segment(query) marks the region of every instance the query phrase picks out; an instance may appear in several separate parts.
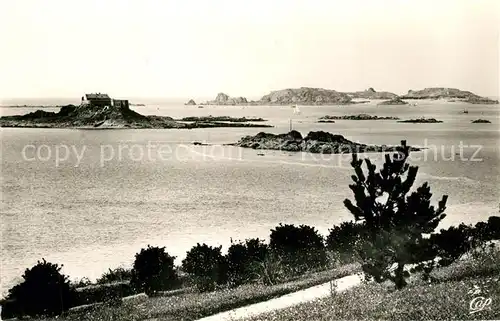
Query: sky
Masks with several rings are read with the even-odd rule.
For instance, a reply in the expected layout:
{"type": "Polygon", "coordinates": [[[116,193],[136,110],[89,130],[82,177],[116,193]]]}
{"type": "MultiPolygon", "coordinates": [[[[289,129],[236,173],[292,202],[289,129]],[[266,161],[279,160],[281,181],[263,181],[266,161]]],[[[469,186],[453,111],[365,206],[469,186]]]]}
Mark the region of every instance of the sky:
{"type": "Polygon", "coordinates": [[[41,97],[79,97],[88,92],[105,92],[114,97],[215,97],[220,91],[236,97],[258,98],[272,90],[301,87],[319,87],[344,91],[357,91],[372,87],[379,91],[390,91],[399,94],[428,87],[451,87],[472,91],[483,96],[499,96],[500,0],[458,0],[314,1],[268,1],[120,0],[0,0],[0,98],[41,97]]]}

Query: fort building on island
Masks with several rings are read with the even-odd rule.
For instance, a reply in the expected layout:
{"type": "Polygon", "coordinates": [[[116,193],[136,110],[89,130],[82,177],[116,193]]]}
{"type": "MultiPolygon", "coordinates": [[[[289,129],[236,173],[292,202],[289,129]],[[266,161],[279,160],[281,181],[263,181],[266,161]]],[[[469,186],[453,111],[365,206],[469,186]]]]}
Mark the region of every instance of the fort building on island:
{"type": "Polygon", "coordinates": [[[120,99],[112,99],[108,94],[100,93],[92,93],[86,94],[81,98],[81,105],[87,105],[91,107],[102,107],[100,108],[109,107],[117,107],[121,109],[129,109],[129,104],[128,100],[120,99]]]}

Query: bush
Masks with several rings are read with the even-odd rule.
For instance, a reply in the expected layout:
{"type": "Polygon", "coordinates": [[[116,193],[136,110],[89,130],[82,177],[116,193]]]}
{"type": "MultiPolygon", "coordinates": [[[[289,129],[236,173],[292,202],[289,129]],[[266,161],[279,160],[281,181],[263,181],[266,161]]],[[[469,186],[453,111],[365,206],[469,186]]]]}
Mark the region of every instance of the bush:
{"type": "Polygon", "coordinates": [[[147,295],[152,295],[155,291],[166,290],[174,286],[177,279],[177,276],[174,269],[174,263],[175,257],[171,256],[165,251],[165,247],[153,247],[149,246],[145,249],[141,249],[141,252],[136,254],[134,263],[131,283],[136,289],[145,291],[147,295]]]}
{"type": "Polygon", "coordinates": [[[441,257],[440,265],[446,266],[458,259],[472,248],[472,242],[473,228],[462,223],[458,227],[452,226],[447,229],[441,229],[439,233],[430,235],[431,246],[433,246],[437,256],[441,257]]]}
{"type": "Polygon", "coordinates": [[[67,310],[71,307],[74,296],[74,291],[69,282],[67,276],[60,273],[61,267],[57,266],[59,265],[46,262],[44,258],[42,262],[38,261],[36,265],[30,269],[27,268],[23,276],[24,281],[10,289],[7,299],[14,302],[16,312],[20,315],[27,315],[31,316],[46,315],[51,316],[58,315],[67,310]]]}
{"type": "Polygon", "coordinates": [[[221,247],[212,247],[205,244],[200,245],[199,243],[189,251],[188,250],[186,257],[182,262],[182,270],[190,275],[192,280],[200,292],[214,290],[217,284],[223,284],[227,282],[227,265],[225,259],[221,253],[221,247]]]}
{"type": "Polygon", "coordinates": [[[328,250],[332,251],[339,261],[343,263],[350,263],[355,260],[360,243],[363,237],[362,234],[365,229],[365,224],[358,224],[354,222],[344,222],[337,226],[333,226],[333,228],[329,230],[329,234],[326,239],[326,245],[328,250]]]}
{"type": "Polygon", "coordinates": [[[279,257],[273,253],[269,253],[262,262],[258,262],[255,266],[255,271],[258,281],[263,284],[272,286],[285,281],[289,278],[289,276],[286,270],[279,257]]]}
{"type": "Polygon", "coordinates": [[[235,243],[230,246],[227,253],[226,258],[228,270],[228,280],[231,285],[239,285],[251,281],[256,278],[257,274],[258,264],[264,261],[267,253],[267,247],[262,241],[258,239],[250,239],[243,243],[235,243]]]}
{"type": "Polygon", "coordinates": [[[91,285],[86,287],[78,288],[76,290],[74,304],[76,306],[89,304],[101,302],[118,301],[123,297],[135,294],[134,290],[128,281],[118,282],[106,284],[91,285]]]}
{"type": "Polygon", "coordinates": [[[297,227],[293,225],[283,225],[281,224],[271,231],[270,240],[270,249],[279,259],[284,266],[293,274],[300,274],[306,271],[321,268],[326,265],[327,259],[325,248],[322,236],[312,227],[304,225],[297,227]]]}
{"type": "Polygon", "coordinates": [[[435,255],[441,257],[440,264],[442,266],[448,266],[463,255],[474,250],[484,248],[487,242],[498,239],[500,238],[500,217],[491,216],[487,222],[478,222],[475,226],[460,224],[458,227],[452,226],[447,229],[441,229],[440,233],[432,234],[429,240],[431,244],[430,245],[435,253],[435,255]]]}
{"type": "Polygon", "coordinates": [[[404,269],[405,265],[434,259],[431,252],[421,248],[427,243],[424,239],[424,234],[431,234],[445,216],[444,212],[446,208],[447,196],[443,196],[436,209],[429,204],[432,196],[429,185],[425,183],[410,194],[419,168],[406,163],[410,152],[410,147],[406,145],[406,141],[402,141],[393,156],[386,154],[382,169],[375,173],[376,166],[366,159],[367,175],[362,171],[363,160],[358,160],[357,154],[353,154],[353,158],[351,163],[356,175],[352,176],[353,184],[349,185],[354,195],[355,205],[348,199],[344,200],[344,205],[353,215],[357,221],[362,221],[366,224],[367,236],[363,241],[359,253],[363,261],[363,271],[378,282],[389,280],[395,283],[396,288],[400,289],[407,285],[406,278],[408,274],[404,269]]]}
{"type": "Polygon", "coordinates": [[[125,269],[121,267],[119,267],[114,269],[110,269],[106,272],[99,278],[96,281],[97,284],[104,284],[116,282],[130,281],[132,278],[133,273],[131,269],[125,269]]]}

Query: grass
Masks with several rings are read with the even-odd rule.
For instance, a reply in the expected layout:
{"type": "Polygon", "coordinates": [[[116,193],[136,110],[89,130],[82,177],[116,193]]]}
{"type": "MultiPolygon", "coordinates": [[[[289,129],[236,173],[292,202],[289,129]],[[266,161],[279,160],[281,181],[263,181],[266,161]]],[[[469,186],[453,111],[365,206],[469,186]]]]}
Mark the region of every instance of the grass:
{"type": "Polygon", "coordinates": [[[360,271],[360,266],[356,264],[350,264],[331,270],[313,273],[303,276],[298,279],[277,285],[269,286],[258,284],[247,284],[236,288],[204,293],[187,293],[176,296],[164,297],[152,297],[142,303],[124,303],[120,306],[116,307],[101,305],[80,313],[74,312],[54,318],[38,319],[46,321],[65,320],[69,321],[78,320],[86,321],[95,320],[120,320],[129,321],[153,319],[158,321],[163,320],[194,320],[221,312],[278,297],[290,293],[346,276],[360,271]]]}
{"type": "Polygon", "coordinates": [[[415,281],[401,291],[394,290],[392,284],[384,283],[380,284],[369,283],[332,296],[327,298],[295,306],[287,309],[276,311],[247,319],[247,321],[258,321],[262,320],[275,321],[291,320],[296,321],[311,320],[445,320],[500,319],[500,250],[495,252],[475,254],[465,260],[457,262],[447,267],[439,269],[433,272],[434,281],[430,283],[415,281]],[[471,314],[469,309],[471,300],[479,295],[492,300],[490,308],[471,314]],[[481,288],[481,294],[469,293],[474,288],[481,288]]]}

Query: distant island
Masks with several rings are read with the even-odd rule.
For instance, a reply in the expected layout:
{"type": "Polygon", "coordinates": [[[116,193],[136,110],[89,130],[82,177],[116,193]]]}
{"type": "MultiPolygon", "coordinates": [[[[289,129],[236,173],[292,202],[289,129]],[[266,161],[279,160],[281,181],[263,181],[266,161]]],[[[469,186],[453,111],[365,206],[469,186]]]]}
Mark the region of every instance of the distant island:
{"type": "MultiPolygon", "coordinates": [[[[357,152],[361,153],[368,152],[385,152],[396,151],[396,146],[376,145],[369,145],[352,142],[341,135],[337,135],[322,131],[311,131],[304,138],[299,131],[292,130],[288,133],[279,135],[269,133],[261,132],[254,136],[246,136],[242,138],[236,143],[232,145],[244,148],[260,149],[277,150],[295,152],[305,152],[326,154],[347,153],[357,152]]],[[[414,151],[420,150],[417,148],[410,149],[414,151]]]]}
{"type": "Polygon", "coordinates": [[[403,120],[397,122],[404,123],[441,123],[444,121],[437,120],[433,118],[420,118],[418,119],[403,120]]]}
{"type": "Polygon", "coordinates": [[[186,105],[197,105],[195,101],[192,99],[189,100],[189,101],[184,104],[186,105]]]}
{"type": "Polygon", "coordinates": [[[302,88],[290,89],[286,89],[273,91],[268,94],[263,96],[259,101],[249,101],[244,97],[231,97],[228,95],[220,92],[215,99],[216,100],[208,101],[203,105],[285,105],[290,105],[294,104],[307,105],[344,105],[354,103],[349,95],[333,90],[318,88],[300,87],[302,88]]]}
{"type": "MultiPolygon", "coordinates": [[[[321,88],[302,87],[298,88],[291,88],[273,91],[256,101],[250,101],[244,97],[232,97],[224,93],[219,93],[214,100],[207,101],[202,105],[219,105],[223,106],[256,105],[262,106],[273,105],[302,105],[306,106],[323,105],[348,105],[369,102],[365,100],[384,100],[377,105],[407,105],[406,99],[426,99],[430,100],[443,99],[450,101],[457,101],[474,104],[498,104],[498,100],[492,100],[488,98],[479,96],[470,92],[452,88],[428,88],[418,91],[409,90],[407,94],[399,96],[393,93],[384,91],[378,92],[371,88],[363,91],[351,92],[342,92],[334,90],[321,88]],[[364,101],[357,101],[353,99],[365,99],[364,101]]],[[[186,105],[192,105],[194,102],[189,101],[186,105]]]]}
{"type": "Polygon", "coordinates": [[[373,89],[371,87],[364,91],[350,92],[345,93],[348,95],[352,98],[357,99],[364,99],[379,100],[386,99],[384,100],[389,100],[398,97],[398,95],[394,94],[394,93],[382,91],[383,92],[378,92],[373,89]]]}
{"type": "Polygon", "coordinates": [[[215,100],[208,101],[201,104],[204,105],[244,105],[248,104],[247,98],[243,97],[231,97],[228,95],[223,93],[219,93],[216,97],[215,100]]]}
{"type": "MultiPolygon", "coordinates": [[[[211,117],[186,119],[178,121],[166,116],[144,116],[128,108],[128,105],[124,106],[104,106],[82,105],[78,106],[72,105],[65,105],[57,113],[40,110],[24,115],[10,116],[0,117],[0,127],[24,127],[47,128],[93,128],[100,129],[123,128],[184,128],[188,129],[195,128],[228,127],[274,127],[270,125],[249,123],[250,119],[234,119],[227,117],[209,118],[211,117]]],[[[260,119],[256,121],[265,121],[260,119]]]]}
{"type": "Polygon", "coordinates": [[[372,116],[367,114],[357,114],[359,115],[354,115],[334,116],[329,116],[329,115],[321,117],[318,122],[320,122],[328,120],[399,120],[399,118],[397,117],[393,117],[389,116],[385,117],[372,116]]]}
{"type": "Polygon", "coordinates": [[[377,104],[380,105],[405,105],[409,103],[404,101],[399,97],[394,97],[393,99],[384,101],[377,104]]]}
{"type": "Polygon", "coordinates": [[[403,99],[448,99],[451,101],[459,101],[474,104],[499,104],[498,100],[494,100],[484,97],[479,96],[469,91],[464,91],[454,88],[450,88],[435,87],[431,88],[426,88],[422,90],[409,90],[407,94],[400,96],[403,99]]]}

